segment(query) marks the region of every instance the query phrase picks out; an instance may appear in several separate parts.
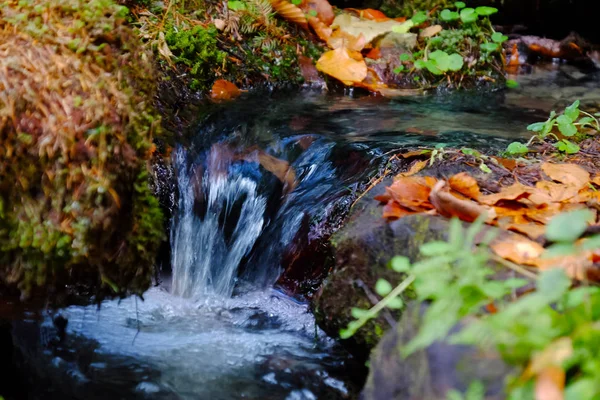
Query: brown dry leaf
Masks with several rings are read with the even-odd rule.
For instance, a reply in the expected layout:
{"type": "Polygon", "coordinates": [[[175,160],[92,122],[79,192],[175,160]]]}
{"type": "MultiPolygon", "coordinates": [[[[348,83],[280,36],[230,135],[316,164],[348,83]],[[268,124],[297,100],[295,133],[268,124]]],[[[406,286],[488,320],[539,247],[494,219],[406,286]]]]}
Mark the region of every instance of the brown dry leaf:
{"type": "Polygon", "coordinates": [[[289,2],[285,0],[270,0],[273,10],[277,12],[280,16],[288,21],[296,24],[302,27],[303,29],[308,30],[308,22],[306,18],[305,13],[300,8],[289,2]]]}
{"type": "Polygon", "coordinates": [[[367,75],[367,67],[364,60],[358,61],[350,57],[350,55],[347,49],[342,47],[337,49],[326,52],[319,58],[316,65],[318,70],[331,76],[341,81],[347,85],[351,85],[355,82],[360,82],[364,80],[367,75]]]}
{"type": "Polygon", "coordinates": [[[295,171],[289,164],[287,161],[279,159],[270,155],[263,151],[259,151],[258,158],[260,165],[268,171],[274,174],[284,185],[284,192],[289,193],[295,188],[297,184],[295,171]]]}
{"type": "Polygon", "coordinates": [[[399,174],[393,179],[396,179],[402,177],[406,177],[414,175],[422,170],[426,167],[428,163],[426,160],[421,160],[423,161],[418,161],[412,164],[408,171],[399,174]]]}
{"type": "Polygon", "coordinates": [[[378,48],[372,48],[365,54],[365,58],[368,58],[373,60],[377,60],[381,58],[382,57],[381,52],[382,51],[378,48]]]}
{"type": "Polygon", "coordinates": [[[490,247],[494,253],[500,257],[518,264],[530,265],[534,265],[545,249],[538,243],[519,235],[510,235],[510,236],[495,240],[490,247]]]}
{"type": "Polygon", "coordinates": [[[499,193],[485,196],[481,196],[479,199],[480,203],[488,205],[494,205],[503,200],[516,200],[523,199],[527,198],[533,193],[534,189],[516,182],[513,185],[503,188],[499,193]]]}
{"type": "Polygon", "coordinates": [[[516,168],[517,164],[516,160],[512,159],[508,159],[494,156],[493,158],[501,165],[505,168],[510,171],[512,171],[516,168]]]}
{"type": "Polygon", "coordinates": [[[539,195],[537,196],[531,196],[534,198],[532,200],[535,204],[536,200],[538,201],[544,201],[538,196],[540,195],[547,196],[551,202],[562,202],[575,197],[578,195],[580,188],[572,184],[558,183],[553,182],[549,181],[538,181],[536,184],[536,188],[540,191],[535,195],[539,195]]]}
{"type": "Polygon", "coordinates": [[[593,253],[590,251],[584,251],[573,255],[550,258],[540,258],[532,264],[539,268],[542,271],[556,268],[560,268],[564,269],[567,275],[572,278],[578,280],[586,280],[587,272],[592,266],[593,253]]]}
{"type": "Polygon", "coordinates": [[[590,180],[590,174],[580,166],[573,164],[554,164],[546,162],[542,164],[541,168],[548,177],[555,181],[565,184],[575,186],[578,190],[587,185],[590,180]]]}
{"type": "Polygon", "coordinates": [[[431,150],[424,149],[422,150],[417,150],[411,151],[404,153],[399,154],[399,156],[406,159],[406,158],[410,158],[418,156],[427,155],[431,154],[431,150]]]}
{"type": "Polygon", "coordinates": [[[465,172],[461,172],[451,177],[448,182],[450,186],[450,188],[464,195],[469,198],[476,200],[480,197],[481,193],[477,181],[471,176],[465,172]]]}
{"type": "Polygon", "coordinates": [[[431,203],[436,209],[438,213],[446,217],[457,217],[464,221],[471,222],[475,221],[479,216],[490,211],[477,203],[469,200],[464,200],[460,199],[448,192],[442,190],[447,183],[444,181],[439,181],[434,186],[431,191],[429,198],[431,203]]]}
{"type": "Polygon", "coordinates": [[[524,223],[511,223],[505,224],[499,223],[499,226],[503,229],[520,233],[525,235],[534,240],[544,236],[546,229],[544,225],[533,222],[526,222],[524,223]]]}
{"type": "Polygon", "coordinates": [[[561,206],[555,203],[547,203],[542,205],[535,207],[528,208],[524,213],[525,217],[531,221],[538,222],[542,224],[546,224],[555,216],[560,212],[561,206]]]}
{"type": "Polygon", "coordinates": [[[600,186],[600,175],[598,175],[594,176],[591,180],[591,183],[596,184],[594,185],[600,186]]]}
{"type": "Polygon", "coordinates": [[[241,90],[234,84],[228,81],[220,79],[215,82],[212,87],[211,92],[211,98],[217,101],[226,100],[230,100],[235,98],[241,95],[241,90]]]}
{"type": "Polygon", "coordinates": [[[427,38],[432,37],[436,35],[442,31],[442,26],[440,25],[433,25],[424,29],[419,33],[419,37],[422,38],[427,38]]]}
{"type": "Polygon", "coordinates": [[[332,23],[335,17],[334,13],[333,8],[330,3],[326,0],[304,0],[300,6],[303,11],[308,14],[313,9],[316,13],[316,17],[321,21],[328,26],[332,23]]]}
{"type": "Polygon", "coordinates": [[[429,195],[432,189],[427,185],[427,181],[421,177],[416,177],[401,177],[394,181],[394,183],[387,188],[386,191],[392,199],[404,207],[416,211],[420,211],[424,208],[429,209],[433,208],[429,201],[429,195]]]}
{"type": "Polygon", "coordinates": [[[564,400],[564,389],[566,377],[565,376],[565,372],[562,368],[555,366],[551,366],[546,368],[538,374],[535,384],[535,400],[564,400]]]}
{"type": "Polygon", "coordinates": [[[327,42],[333,31],[330,27],[319,19],[311,16],[312,17],[308,17],[308,22],[315,32],[320,39],[327,42]]]}
{"type": "Polygon", "coordinates": [[[390,220],[398,219],[407,215],[414,214],[414,212],[400,206],[397,202],[393,201],[389,201],[384,207],[383,212],[383,218],[390,220]]]}
{"type": "Polygon", "coordinates": [[[321,82],[322,80],[314,64],[312,59],[303,55],[298,55],[298,62],[300,69],[302,75],[306,83],[321,82]]]}
{"type": "Polygon", "coordinates": [[[337,28],[331,35],[327,41],[328,46],[333,49],[344,47],[351,51],[356,51],[360,52],[364,48],[367,43],[362,33],[357,37],[347,33],[337,28]]]}

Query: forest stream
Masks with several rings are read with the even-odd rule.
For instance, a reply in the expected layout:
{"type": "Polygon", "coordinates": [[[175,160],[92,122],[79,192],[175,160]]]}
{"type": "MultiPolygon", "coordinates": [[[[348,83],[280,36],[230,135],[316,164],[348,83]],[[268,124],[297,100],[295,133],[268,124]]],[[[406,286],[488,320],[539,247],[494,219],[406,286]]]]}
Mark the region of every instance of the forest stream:
{"type": "Polygon", "coordinates": [[[163,268],[159,283],[140,297],[105,301],[99,306],[72,306],[53,312],[30,312],[2,326],[3,349],[8,349],[19,370],[11,372],[15,391],[30,399],[68,398],[103,399],[278,399],[297,400],[357,398],[366,369],[316,326],[307,299],[317,288],[327,271],[317,271],[302,283],[286,276],[282,262],[300,232],[308,231],[312,236],[340,225],[347,210],[370,180],[385,170],[391,151],[421,146],[470,147],[484,153],[502,150],[512,141],[527,138],[526,125],[545,119],[549,111],[581,98],[582,102],[600,102],[600,80],[597,72],[580,71],[570,66],[552,65],[519,78],[521,86],[517,89],[494,93],[469,92],[435,96],[405,97],[392,100],[380,97],[303,92],[244,95],[197,122],[193,135],[182,135],[172,153],[177,186],[170,232],[170,268],[163,268]]]}

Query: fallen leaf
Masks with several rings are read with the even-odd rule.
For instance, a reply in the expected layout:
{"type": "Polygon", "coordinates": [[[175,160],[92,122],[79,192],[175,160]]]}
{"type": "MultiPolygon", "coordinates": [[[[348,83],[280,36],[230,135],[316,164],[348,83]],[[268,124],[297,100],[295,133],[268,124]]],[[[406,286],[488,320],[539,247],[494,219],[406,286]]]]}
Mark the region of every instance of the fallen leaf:
{"type": "Polygon", "coordinates": [[[388,17],[382,12],[378,10],[372,9],[363,9],[365,10],[360,10],[360,17],[370,20],[381,21],[389,20],[389,17],[388,17]]]}
{"type": "Polygon", "coordinates": [[[423,161],[418,161],[412,164],[409,170],[405,172],[398,174],[394,179],[401,177],[405,177],[414,175],[422,170],[426,167],[428,163],[426,160],[421,160],[423,161]]]}
{"type": "Polygon", "coordinates": [[[587,185],[590,180],[590,174],[580,166],[573,164],[555,164],[546,162],[542,164],[541,168],[548,177],[555,181],[566,184],[570,184],[576,187],[578,190],[587,185]]]}
{"type": "Polygon", "coordinates": [[[518,264],[530,265],[534,265],[545,249],[538,243],[519,235],[511,235],[494,241],[493,241],[490,247],[494,253],[500,257],[518,264]]]}
{"type": "Polygon", "coordinates": [[[535,400],[564,400],[564,389],[566,377],[565,376],[565,371],[561,368],[556,366],[552,366],[546,368],[538,374],[535,384],[535,400]]]}
{"type": "Polygon", "coordinates": [[[481,193],[477,181],[471,176],[464,172],[462,172],[451,177],[448,182],[450,186],[450,188],[462,194],[471,199],[476,200],[480,197],[481,193]]]}
{"type": "MultiPolygon", "coordinates": [[[[366,43],[369,43],[379,36],[380,36],[393,31],[394,27],[399,27],[404,24],[393,20],[381,21],[376,21],[358,18],[346,13],[338,15],[334,20],[331,26],[333,28],[339,27],[338,28],[351,35],[357,37],[362,34],[366,41],[366,43]]],[[[403,23],[408,24],[408,22],[403,23]]]]}
{"type": "Polygon", "coordinates": [[[432,37],[436,35],[442,31],[442,26],[440,25],[433,25],[424,29],[419,33],[419,37],[422,38],[427,38],[432,37]]]}
{"type": "Polygon", "coordinates": [[[429,201],[429,196],[431,191],[431,187],[427,185],[428,181],[421,177],[401,177],[395,180],[386,190],[391,199],[395,201],[400,205],[408,209],[415,211],[420,211],[424,208],[428,209],[432,209],[433,207],[429,201]]]}
{"type": "Polygon", "coordinates": [[[241,95],[241,90],[234,84],[228,81],[220,79],[215,82],[212,87],[211,92],[211,98],[218,101],[225,100],[230,100],[235,98],[241,95]]]}
{"type": "Polygon", "coordinates": [[[217,30],[221,31],[225,29],[226,25],[226,23],[224,20],[220,19],[214,19],[213,22],[217,30]]]}
{"type": "Polygon", "coordinates": [[[322,80],[314,64],[312,59],[303,55],[298,56],[298,61],[301,73],[306,83],[321,82],[322,80]]]}
{"type": "Polygon", "coordinates": [[[450,218],[455,216],[466,222],[473,222],[481,215],[490,211],[477,203],[470,200],[462,200],[451,194],[442,190],[447,183],[444,181],[438,181],[432,189],[429,198],[431,203],[440,215],[450,218]]]}
{"type": "Polygon", "coordinates": [[[324,41],[327,42],[332,34],[333,30],[323,22],[319,19],[315,17],[309,17],[308,20],[309,25],[311,26],[319,38],[324,41]]]}
{"type": "Polygon", "coordinates": [[[498,157],[492,157],[501,165],[505,168],[510,171],[514,170],[517,164],[516,160],[514,159],[510,159],[498,157]]]}
{"type": "Polygon", "coordinates": [[[525,235],[534,240],[544,236],[546,230],[544,225],[533,222],[529,222],[525,223],[518,223],[498,224],[503,229],[520,233],[525,235]]]}
{"type": "Polygon", "coordinates": [[[294,170],[287,161],[279,159],[263,151],[259,151],[258,156],[258,160],[261,166],[276,176],[284,185],[284,192],[289,193],[296,187],[296,175],[294,170]]]}
{"type": "Polygon", "coordinates": [[[373,48],[369,50],[369,51],[365,56],[365,58],[374,59],[372,60],[377,60],[381,58],[381,52],[379,48],[373,48]]]}
{"type": "Polygon", "coordinates": [[[406,159],[407,158],[411,158],[413,157],[427,155],[427,156],[431,154],[431,150],[427,149],[423,149],[421,150],[417,150],[411,151],[404,153],[399,154],[399,156],[406,159]]]}
{"type": "Polygon", "coordinates": [[[171,62],[171,58],[173,57],[173,54],[168,46],[166,42],[164,33],[160,31],[158,38],[158,43],[157,48],[160,54],[169,62],[171,62]]]}
{"type": "Polygon", "coordinates": [[[504,187],[499,193],[485,196],[481,196],[479,199],[480,203],[488,205],[494,205],[503,200],[517,200],[527,198],[534,192],[533,188],[526,186],[517,182],[512,185],[507,187],[504,187]]]}
{"type": "MultiPolygon", "coordinates": [[[[571,184],[557,183],[549,181],[538,181],[536,184],[536,188],[538,189],[553,202],[562,202],[572,198],[578,195],[580,187],[571,184]]],[[[546,202],[549,200],[537,200],[536,202],[536,197],[533,197],[533,201],[537,203],[542,202],[546,202]]],[[[541,193],[537,193],[538,195],[541,193]]]]}
{"type": "Polygon", "coordinates": [[[355,82],[361,82],[367,75],[367,67],[364,60],[358,61],[350,57],[349,51],[345,48],[341,47],[327,52],[326,52],[321,56],[317,62],[316,66],[318,70],[331,76],[341,81],[348,86],[355,82]]]}
{"type": "Polygon", "coordinates": [[[367,43],[362,33],[357,37],[354,36],[344,31],[338,29],[333,32],[327,41],[328,46],[333,49],[344,47],[351,51],[360,51],[364,48],[367,43]]]}
{"type": "Polygon", "coordinates": [[[270,0],[273,10],[277,12],[280,16],[288,21],[296,24],[302,27],[303,29],[308,30],[308,23],[304,12],[300,8],[293,4],[285,0],[270,0]]]}
{"type": "Polygon", "coordinates": [[[400,206],[397,202],[393,201],[388,201],[383,210],[383,218],[390,220],[398,219],[407,215],[414,214],[414,212],[406,209],[400,206]]]}
{"type": "Polygon", "coordinates": [[[316,13],[316,17],[321,21],[328,26],[332,23],[335,17],[334,13],[333,8],[330,3],[326,0],[304,0],[300,7],[305,13],[310,13],[312,9],[316,13]]]}

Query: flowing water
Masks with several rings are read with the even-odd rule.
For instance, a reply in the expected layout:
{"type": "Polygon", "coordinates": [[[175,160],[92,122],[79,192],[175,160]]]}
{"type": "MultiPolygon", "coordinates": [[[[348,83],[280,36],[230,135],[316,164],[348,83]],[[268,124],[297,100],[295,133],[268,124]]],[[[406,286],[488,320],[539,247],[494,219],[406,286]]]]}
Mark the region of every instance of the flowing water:
{"type": "Polygon", "coordinates": [[[363,371],[336,343],[317,328],[307,305],[281,293],[276,283],[284,268],[283,261],[300,240],[308,240],[340,223],[344,211],[369,180],[385,168],[391,151],[420,145],[469,146],[483,151],[501,149],[516,138],[524,138],[526,124],[545,118],[546,107],[535,107],[536,99],[522,94],[475,94],[393,100],[370,97],[357,98],[298,93],[245,98],[218,109],[198,124],[194,134],[182,136],[172,155],[177,179],[178,197],[171,225],[171,279],[145,293],[143,301],[135,298],[103,302],[101,308],[72,306],[52,315],[31,314],[10,324],[14,363],[20,366],[27,398],[132,399],[338,399],[355,397],[363,371]],[[68,321],[65,332],[60,329],[68,321]]]}

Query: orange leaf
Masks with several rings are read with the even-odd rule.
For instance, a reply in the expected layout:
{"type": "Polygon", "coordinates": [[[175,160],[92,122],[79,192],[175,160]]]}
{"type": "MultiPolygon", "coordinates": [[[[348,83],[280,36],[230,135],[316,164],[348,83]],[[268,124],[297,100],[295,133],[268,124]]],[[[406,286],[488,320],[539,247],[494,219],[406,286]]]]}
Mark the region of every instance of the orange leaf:
{"type": "Polygon", "coordinates": [[[241,93],[240,89],[234,84],[228,81],[220,79],[220,80],[215,81],[211,90],[211,98],[218,101],[223,100],[230,100],[238,97],[241,93]]]}
{"type": "MultiPolygon", "coordinates": [[[[548,196],[552,202],[561,202],[572,198],[578,195],[580,187],[575,186],[572,184],[568,184],[558,183],[547,181],[538,181],[536,184],[536,188],[540,190],[541,194],[548,196]]],[[[535,201],[535,197],[533,200],[535,201]]]]}
{"type": "Polygon", "coordinates": [[[372,60],[377,60],[381,58],[381,52],[379,48],[372,48],[365,56],[365,58],[374,59],[372,60]]]}
{"type": "Polygon", "coordinates": [[[380,20],[384,21],[389,19],[384,13],[378,10],[372,9],[365,9],[360,11],[360,15],[361,17],[366,19],[378,21],[380,20]]]}
{"type": "Polygon", "coordinates": [[[330,3],[326,0],[304,0],[300,7],[305,13],[309,13],[312,9],[317,13],[316,17],[321,21],[327,26],[331,25],[335,17],[334,13],[333,8],[330,3]]]}
{"type": "Polygon", "coordinates": [[[270,0],[272,8],[283,18],[290,22],[294,23],[302,27],[303,29],[308,30],[308,23],[304,12],[300,8],[289,2],[285,0],[270,0]]]}
{"type": "Polygon", "coordinates": [[[533,188],[528,187],[517,182],[512,185],[508,187],[503,188],[499,193],[480,197],[479,200],[482,204],[493,205],[503,200],[517,200],[527,198],[530,196],[533,191],[533,188]]]}
{"type": "Polygon", "coordinates": [[[520,233],[526,235],[532,239],[537,239],[545,234],[546,229],[544,225],[538,224],[534,222],[530,222],[526,223],[519,223],[499,224],[501,228],[512,231],[520,233]]]}
{"type": "Polygon", "coordinates": [[[360,51],[364,48],[367,43],[363,34],[362,33],[357,37],[354,36],[339,29],[333,32],[327,41],[328,46],[334,49],[344,47],[351,51],[360,51]]]}
{"type": "Polygon", "coordinates": [[[462,172],[451,177],[448,182],[450,186],[450,188],[464,195],[469,198],[476,200],[480,197],[481,193],[478,184],[476,180],[468,174],[464,172],[462,172]]]}
{"type": "Polygon", "coordinates": [[[383,218],[390,220],[398,219],[407,215],[413,214],[414,212],[406,209],[400,206],[397,202],[393,201],[389,201],[384,207],[383,212],[383,218]]]}
{"type": "Polygon", "coordinates": [[[440,25],[433,25],[424,29],[420,32],[419,37],[423,38],[427,38],[432,37],[436,35],[442,31],[442,26],[440,25]]]}
{"type": "Polygon", "coordinates": [[[355,82],[361,82],[367,75],[367,67],[364,60],[358,61],[350,57],[349,51],[345,48],[341,47],[324,53],[318,60],[316,65],[318,70],[327,74],[341,81],[346,85],[350,85],[355,82]]]}
{"type": "Polygon", "coordinates": [[[590,174],[585,170],[579,166],[574,164],[561,164],[543,163],[541,168],[548,177],[555,181],[566,184],[570,184],[576,187],[578,190],[587,185],[590,180],[590,174]]]}
{"type": "Polygon", "coordinates": [[[392,199],[404,207],[416,211],[421,211],[422,208],[432,209],[433,207],[429,202],[429,196],[431,189],[424,178],[418,177],[400,177],[391,185],[386,189],[386,191],[392,199]]]}
{"type": "Polygon", "coordinates": [[[545,249],[540,244],[519,235],[510,235],[510,236],[495,240],[490,247],[498,256],[518,264],[534,265],[545,249]]]}
{"type": "Polygon", "coordinates": [[[481,215],[489,211],[485,208],[474,202],[469,200],[462,200],[451,194],[442,190],[446,183],[445,181],[438,181],[432,189],[429,197],[430,201],[434,206],[438,212],[440,214],[446,217],[453,217],[455,216],[467,222],[472,222],[481,215]]]}
{"type": "Polygon", "coordinates": [[[332,33],[332,29],[327,25],[319,19],[315,17],[309,17],[308,22],[315,32],[320,39],[327,42],[332,33]]]}
{"type": "Polygon", "coordinates": [[[555,366],[551,366],[546,368],[538,374],[535,385],[535,400],[564,400],[565,372],[562,368],[555,366]]]}
{"type": "Polygon", "coordinates": [[[413,163],[408,171],[398,174],[395,178],[395,179],[401,177],[406,177],[414,175],[422,170],[427,166],[428,162],[429,161],[423,160],[413,163]]]}
{"type": "Polygon", "coordinates": [[[509,159],[498,157],[493,157],[495,160],[505,168],[510,171],[514,170],[517,164],[515,159],[509,159]]]}

